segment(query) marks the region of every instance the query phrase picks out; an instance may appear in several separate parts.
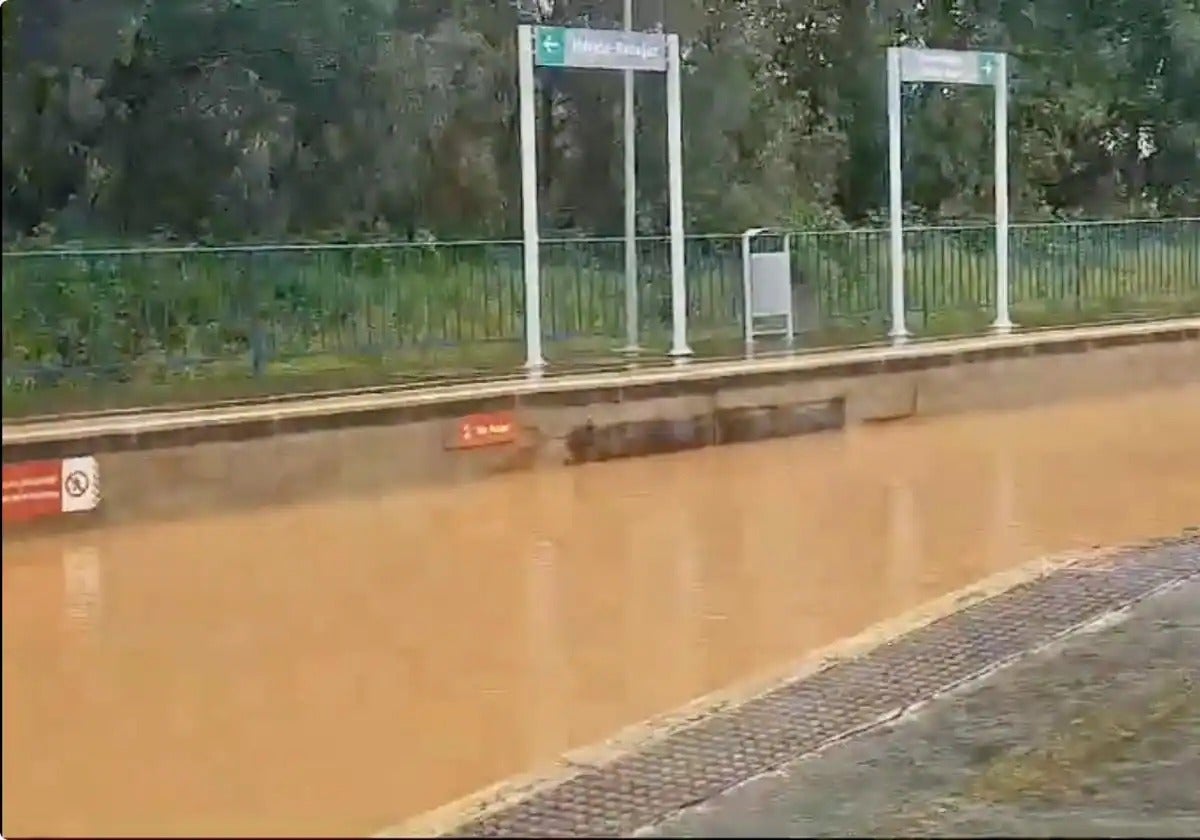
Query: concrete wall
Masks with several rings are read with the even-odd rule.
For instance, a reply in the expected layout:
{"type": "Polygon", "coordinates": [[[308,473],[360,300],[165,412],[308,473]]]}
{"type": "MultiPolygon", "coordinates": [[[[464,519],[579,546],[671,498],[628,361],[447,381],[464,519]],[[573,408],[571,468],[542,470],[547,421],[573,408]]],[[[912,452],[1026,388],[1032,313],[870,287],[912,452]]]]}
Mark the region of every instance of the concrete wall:
{"type": "Polygon", "coordinates": [[[248,429],[232,427],[207,430],[217,440],[205,439],[204,427],[171,437],[142,436],[133,443],[113,439],[65,440],[28,446],[5,446],[5,462],[80,454],[98,455],[104,500],[91,522],[185,517],[214,511],[350,495],[371,495],[405,487],[472,480],[497,473],[813,432],[835,433],[842,425],[966,411],[1020,407],[1077,398],[1200,382],[1200,335],[1194,330],[1133,340],[1062,342],[1034,349],[987,353],[948,352],[896,363],[861,363],[852,352],[831,356],[831,363],[802,371],[751,372],[644,385],[594,387],[516,394],[509,398],[425,405],[418,411],[360,412],[317,428],[291,429],[277,422],[248,429]],[[517,444],[470,450],[448,450],[446,440],[465,413],[514,409],[522,432],[517,444]]]}

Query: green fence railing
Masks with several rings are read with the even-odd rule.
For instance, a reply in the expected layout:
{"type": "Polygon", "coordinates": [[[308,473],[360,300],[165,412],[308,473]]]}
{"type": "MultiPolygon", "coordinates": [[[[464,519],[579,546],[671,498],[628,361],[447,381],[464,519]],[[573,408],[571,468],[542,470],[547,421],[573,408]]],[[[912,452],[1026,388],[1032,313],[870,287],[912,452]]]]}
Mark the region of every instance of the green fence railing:
{"type": "MultiPolygon", "coordinates": [[[[20,251],[3,255],[3,364],[6,414],[25,410],[31,395],[51,391],[90,391],[89,406],[120,383],[163,386],[178,382],[255,380],[259,389],[287,388],[277,374],[339,375],[345,383],[434,373],[514,368],[523,360],[524,292],[520,241],[428,243],[20,251]]],[[[1200,218],[1153,221],[1012,225],[1010,245],[1010,288],[1015,322],[1030,325],[1200,311],[1200,218]]],[[[881,336],[889,321],[889,255],[887,230],[799,231],[792,235],[793,279],[806,342],[863,341],[881,336]]],[[[542,247],[542,325],[549,361],[557,365],[609,358],[625,342],[624,243],[620,238],[544,240],[542,247]]],[[[994,228],[986,226],[912,228],[905,232],[908,326],[919,334],[971,331],[990,321],[995,295],[994,228]]],[[[689,338],[699,354],[736,352],[742,321],[741,242],[737,235],[688,237],[687,252],[689,338]]],[[[670,330],[669,242],[665,237],[639,239],[639,331],[647,355],[666,349],[670,330]]]]}

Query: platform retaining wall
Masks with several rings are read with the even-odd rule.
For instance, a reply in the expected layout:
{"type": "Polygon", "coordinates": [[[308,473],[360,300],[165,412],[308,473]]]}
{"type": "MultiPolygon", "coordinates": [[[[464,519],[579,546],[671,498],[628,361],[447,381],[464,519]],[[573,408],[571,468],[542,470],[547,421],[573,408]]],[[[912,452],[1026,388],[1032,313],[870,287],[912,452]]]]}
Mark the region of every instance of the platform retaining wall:
{"type": "Polygon", "coordinates": [[[832,433],[846,425],[977,410],[1006,409],[1200,382],[1200,326],[1184,324],[1150,331],[1112,333],[1029,343],[1011,341],[999,348],[947,343],[944,353],[925,347],[920,355],[879,358],[862,351],[845,351],[796,369],[712,366],[711,376],[694,364],[686,378],[593,377],[576,388],[566,379],[545,390],[513,388],[511,393],[429,400],[297,417],[268,411],[240,422],[201,422],[169,429],[140,429],[127,423],[120,431],[22,441],[6,432],[4,463],[94,454],[99,459],[104,501],[94,513],[72,519],[73,525],[180,517],[266,505],[375,494],[428,484],[475,480],[508,471],[583,465],[590,462],[809,433],[832,433]],[[496,411],[515,422],[515,439],[500,445],[456,449],[450,442],[465,416],[496,411]]]}

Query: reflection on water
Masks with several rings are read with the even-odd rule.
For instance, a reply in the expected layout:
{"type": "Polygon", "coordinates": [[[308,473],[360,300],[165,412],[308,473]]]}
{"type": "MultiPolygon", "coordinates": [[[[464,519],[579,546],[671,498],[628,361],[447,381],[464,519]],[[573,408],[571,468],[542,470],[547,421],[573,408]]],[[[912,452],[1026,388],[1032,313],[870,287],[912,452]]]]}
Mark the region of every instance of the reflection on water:
{"type": "Polygon", "coordinates": [[[94,622],[98,620],[101,607],[101,569],[99,551],[93,547],[66,548],[62,555],[64,590],[64,609],[67,627],[85,633],[92,629],[94,622]]]}
{"type": "Polygon", "coordinates": [[[992,573],[1053,552],[1174,533],[1200,519],[1200,388],[1115,401],[861,428],[841,433],[507,477],[465,486],[60,537],[5,541],[3,595],[3,833],[366,833],[547,762],[561,754],[862,629],[992,573]]]}

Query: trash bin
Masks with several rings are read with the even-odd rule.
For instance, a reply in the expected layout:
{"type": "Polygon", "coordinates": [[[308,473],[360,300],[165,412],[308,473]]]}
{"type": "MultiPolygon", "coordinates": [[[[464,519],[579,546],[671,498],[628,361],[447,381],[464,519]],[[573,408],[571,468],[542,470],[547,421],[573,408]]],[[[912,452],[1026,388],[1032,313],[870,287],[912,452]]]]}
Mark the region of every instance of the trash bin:
{"type": "Polygon", "coordinates": [[[751,346],[757,336],[784,335],[789,344],[793,342],[795,331],[791,277],[791,238],[789,234],[765,228],[752,228],[742,234],[742,256],[745,342],[751,346]],[[762,246],[754,248],[761,240],[762,246]]]}

